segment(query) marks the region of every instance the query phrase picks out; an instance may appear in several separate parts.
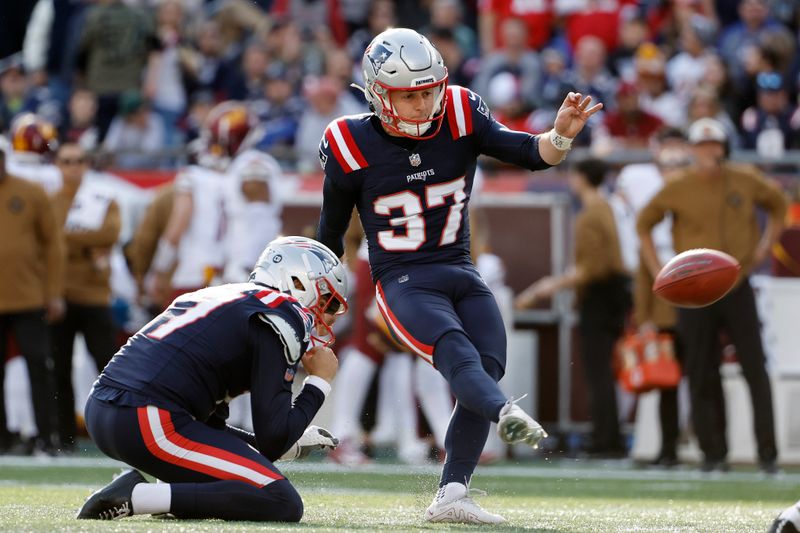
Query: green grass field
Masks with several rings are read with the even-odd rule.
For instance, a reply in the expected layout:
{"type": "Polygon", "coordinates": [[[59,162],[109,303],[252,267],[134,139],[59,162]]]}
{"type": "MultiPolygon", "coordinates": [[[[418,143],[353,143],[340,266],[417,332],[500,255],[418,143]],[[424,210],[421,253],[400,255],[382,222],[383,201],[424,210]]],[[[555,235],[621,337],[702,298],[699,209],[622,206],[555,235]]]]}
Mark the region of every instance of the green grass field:
{"type": "MultiPolygon", "coordinates": [[[[769,479],[744,469],[725,474],[703,475],[691,470],[665,472],[635,469],[627,462],[601,463],[566,460],[479,467],[472,485],[490,493],[477,500],[489,510],[503,514],[509,522],[501,527],[479,527],[495,531],[600,532],[634,531],[687,532],[763,532],[780,510],[800,498],[800,474],[790,473],[769,479]]],[[[113,461],[98,458],[54,459],[0,457],[0,531],[146,531],[215,532],[258,530],[351,531],[357,532],[438,530],[453,531],[476,531],[476,526],[430,525],[420,519],[436,488],[438,468],[380,464],[356,471],[318,462],[280,465],[285,474],[294,482],[305,500],[306,512],[300,525],[268,525],[215,521],[182,521],[145,517],[127,518],[113,523],[74,520],[74,514],[89,493],[107,483],[119,468],[113,461]]]]}

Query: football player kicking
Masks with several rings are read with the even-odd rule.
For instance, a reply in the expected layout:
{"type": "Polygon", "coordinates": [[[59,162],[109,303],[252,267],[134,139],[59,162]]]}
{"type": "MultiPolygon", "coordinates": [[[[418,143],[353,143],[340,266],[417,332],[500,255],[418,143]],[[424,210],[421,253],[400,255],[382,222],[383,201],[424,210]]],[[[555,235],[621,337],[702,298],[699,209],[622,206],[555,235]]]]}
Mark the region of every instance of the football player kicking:
{"type": "Polygon", "coordinates": [[[134,467],[91,496],[78,513],[78,518],[111,519],[132,515],[169,513],[179,518],[212,518],[259,521],[300,521],[304,510],[300,495],[272,462],[303,457],[315,448],[334,448],[338,442],[327,430],[309,425],[330,390],[338,361],[323,339],[332,340],[331,325],[346,308],[347,282],[343,265],[329,249],[312,240],[299,237],[286,237],[273,240],[261,255],[247,283],[221,285],[181,295],[169,308],[134,335],[107,365],[94,385],[84,412],[89,435],[103,453],[134,467]],[[250,390],[254,434],[226,425],[227,400],[250,390]],[[308,374],[301,392],[292,403],[292,382],[300,360],[308,374]],[[153,476],[164,483],[148,483],[138,469],[153,476]]]}
{"type": "Polygon", "coordinates": [[[424,517],[431,522],[499,523],[505,519],[480,508],[469,496],[469,483],[493,421],[498,423],[499,436],[507,443],[524,442],[535,447],[546,434],[540,425],[502,393],[496,382],[503,376],[506,359],[506,336],[501,316],[492,294],[470,260],[468,208],[478,155],[485,154],[535,171],[562,162],[573,139],[602,104],[590,106],[592,98],[569,92],[557,114],[553,130],[537,136],[509,130],[494,120],[483,99],[466,88],[447,85],[447,70],[439,52],[419,32],[395,27],[376,36],[363,54],[362,69],[365,81],[364,93],[373,113],[339,118],[328,125],[320,145],[320,161],[325,173],[323,204],[317,238],[341,257],[343,250],[342,238],[356,205],[368,240],[369,258],[380,310],[395,335],[415,353],[433,365],[445,376],[457,400],[446,438],[446,458],[438,492],[424,517]]]}

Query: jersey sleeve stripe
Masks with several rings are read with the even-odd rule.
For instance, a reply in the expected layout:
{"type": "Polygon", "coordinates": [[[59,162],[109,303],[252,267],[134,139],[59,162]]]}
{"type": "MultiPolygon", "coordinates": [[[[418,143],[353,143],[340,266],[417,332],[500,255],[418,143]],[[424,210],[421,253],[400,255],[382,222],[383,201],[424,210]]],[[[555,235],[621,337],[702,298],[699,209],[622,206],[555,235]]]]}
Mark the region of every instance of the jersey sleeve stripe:
{"type": "Polygon", "coordinates": [[[333,152],[343,170],[347,173],[363,168],[366,164],[351,135],[344,121],[340,120],[332,122],[326,132],[326,136],[330,143],[333,152]],[[360,165],[361,161],[365,165],[360,165]]]}
{"type": "Polygon", "coordinates": [[[385,301],[381,284],[379,281],[376,285],[376,300],[378,307],[386,322],[390,327],[396,336],[409,348],[427,362],[432,364],[433,346],[427,345],[416,339],[403,327],[389,308],[385,301]]]}
{"type": "Polygon", "coordinates": [[[331,124],[325,132],[325,136],[331,148],[332,153],[345,173],[351,172],[352,168],[349,164],[340,150],[339,145],[333,133],[334,124],[331,124]]]}
{"type": "Polygon", "coordinates": [[[460,137],[458,130],[454,105],[457,96],[455,87],[448,87],[448,95],[446,107],[446,112],[451,134],[453,139],[456,139],[460,137]]]}
{"type": "Polygon", "coordinates": [[[344,119],[337,121],[341,132],[348,149],[358,164],[360,168],[366,168],[368,164],[351,134],[349,127],[346,121],[344,119]]]}
{"type": "Polygon", "coordinates": [[[472,131],[472,123],[471,110],[468,101],[468,94],[465,88],[459,87],[452,87],[448,103],[453,105],[448,111],[450,111],[448,119],[450,126],[453,139],[457,139],[464,136],[469,135],[472,131]]]}
{"type": "Polygon", "coordinates": [[[460,91],[461,92],[462,110],[464,115],[465,123],[465,128],[466,134],[472,134],[473,129],[472,120],[472,110],[469,104],[469,92],[466,88],[461,88],[460,91]]]}
{"type": "Polygon", "coordinates": [[[242,481],[260,488],[276,480],[285,479],[281,475],[268,469],[265,465],[223,449],[192,441],[176,432],[169,412],[154,406],[146,406],[137,408],[140,430],[147,448],[153,455],[166,462],[219,479],[242,481]]]}

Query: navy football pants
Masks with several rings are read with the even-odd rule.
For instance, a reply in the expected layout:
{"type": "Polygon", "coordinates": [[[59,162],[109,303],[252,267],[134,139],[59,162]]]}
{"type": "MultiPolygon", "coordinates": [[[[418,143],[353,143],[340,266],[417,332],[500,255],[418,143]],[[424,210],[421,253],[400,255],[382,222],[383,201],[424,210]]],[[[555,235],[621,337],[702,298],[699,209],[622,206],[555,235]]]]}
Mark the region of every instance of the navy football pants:
{"type": "Polygon", "coordinates": [[[457,401],[445,441],[447,456],[440,483],[469,482],[487,438],[491,420],[497,422],[499,411],[507,400],[497,384],[504,372],[506,359],[506,334],[501,315],[493,295],[473,266],[465,265],[422,265],[398,269],[378,281],[376,297],[379,309],[393,332],[410,350],[435,366],[447,380],[457,401]]]}
{"type": "Polygon", "coordinates": [[[86,424],[90,435],[102,452],[171,485],[171,513],[180,518],[217,518],[229,520],[272,521],[299,521],[303,513],[303,503],[296,490],[274,465],[256,450],[232,434],[205,425],[184,412],[168,411],[151,406],[141,407],[117,406],[90,396],[85,409],[86,424]]]}

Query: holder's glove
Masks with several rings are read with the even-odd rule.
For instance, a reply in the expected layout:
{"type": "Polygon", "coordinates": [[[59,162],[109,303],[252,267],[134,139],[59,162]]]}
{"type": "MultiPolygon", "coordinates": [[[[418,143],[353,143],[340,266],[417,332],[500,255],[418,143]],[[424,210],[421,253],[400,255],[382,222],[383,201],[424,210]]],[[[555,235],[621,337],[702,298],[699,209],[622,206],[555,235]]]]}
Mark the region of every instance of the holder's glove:
{"type": "Polygon", "coordinates": [[[313,450],[333,450],[338,446],[339,440],[326,429],[312,425],[307,428],[303,434],[278,460],[281,461],[292,461],[296,459],[301,459],[307,457],[313,450]]]}

